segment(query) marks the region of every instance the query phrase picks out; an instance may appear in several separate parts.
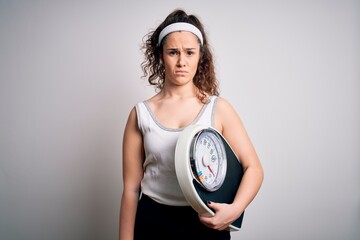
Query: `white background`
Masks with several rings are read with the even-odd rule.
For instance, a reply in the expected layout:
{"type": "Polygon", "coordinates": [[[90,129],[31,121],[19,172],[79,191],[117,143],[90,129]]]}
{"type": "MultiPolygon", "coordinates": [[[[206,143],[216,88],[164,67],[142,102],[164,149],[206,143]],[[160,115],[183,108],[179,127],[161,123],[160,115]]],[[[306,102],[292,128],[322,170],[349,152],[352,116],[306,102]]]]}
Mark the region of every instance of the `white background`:
{"type": "Polygon", "coordinates": [[[360,2],[353,0],[308,0],[188,1],[66,1],[0,0],[0,239],[7,240],[39,239],[50,240],[117,240],[120,197],[122,186],[121,150],[122,134],[128,113],[135,104],[151,96],[155,92],[141,76],[142,55],[139,46],[144,35],[155,28],[172,10],[179,7],[197,15],[203,22],[213,49],[222,96],[230,101],[239,113],[258,152],[265,170],[264,184],[257,197],[246,211],[242,229],[232,235],[233,239],[260,240],[360,239],[360,38],[360,2]]]}

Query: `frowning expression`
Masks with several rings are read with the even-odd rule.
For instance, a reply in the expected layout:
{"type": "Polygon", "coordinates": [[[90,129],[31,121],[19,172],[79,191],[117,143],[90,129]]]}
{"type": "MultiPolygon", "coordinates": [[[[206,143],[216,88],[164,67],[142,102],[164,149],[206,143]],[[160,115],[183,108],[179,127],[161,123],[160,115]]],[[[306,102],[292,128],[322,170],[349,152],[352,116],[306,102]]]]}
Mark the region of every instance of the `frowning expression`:
{"type": "Polygon", "coordinates": [[[165,43],[163,47],[163,53],[162,58],[164,63],[165,69],[165,84],[169,84],[182,85],[191,82],[191,84],[196,72],[200,57],[200,44],[197,37],[193,33],[185,31],[180,31],[171,33],[167,37],[165,43]]]}

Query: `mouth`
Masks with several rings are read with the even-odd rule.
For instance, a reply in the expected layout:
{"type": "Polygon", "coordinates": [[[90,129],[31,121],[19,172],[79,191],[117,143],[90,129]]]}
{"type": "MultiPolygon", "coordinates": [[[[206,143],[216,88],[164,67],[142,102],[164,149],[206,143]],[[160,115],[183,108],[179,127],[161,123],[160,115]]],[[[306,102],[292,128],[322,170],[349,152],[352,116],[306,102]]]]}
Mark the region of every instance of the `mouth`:
{"type": "Polygon", "coordinates": [[[174,72],[177,74],[186,74],[189,72],[182,70],[178,70],[174,72]]]}

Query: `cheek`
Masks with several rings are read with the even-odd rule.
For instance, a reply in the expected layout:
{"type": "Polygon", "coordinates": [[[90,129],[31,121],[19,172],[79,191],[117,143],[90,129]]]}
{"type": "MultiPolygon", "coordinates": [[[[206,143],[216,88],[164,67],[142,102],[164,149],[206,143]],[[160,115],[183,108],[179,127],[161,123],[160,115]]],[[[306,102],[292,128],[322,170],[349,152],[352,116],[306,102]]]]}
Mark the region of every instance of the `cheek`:
{"type": "Polygon", "coordinates": [[[193,66],[194,64],[196,68],[200,63],[200,58],[197,58],[194,62],[193,66]]]}
{"type": "Polygon", "coordinates": [[[195,72],[196,71],[198,67],[199,63],[198,61],[194,62],[192,65],[192,70],[193,68],[195,72]]]}
{"type": "Polygon", "coordinates": [[[175,64],[176,66],[176,62],[169,58],[163,58],[163,63],[166,68],[170,68],[174,66],[175,64]]]}
{"type": "Polygon", "coordinates": [[[167,62],[165,62],[164,65],[165,70],[168,71],[172,69],[173,68],[172,65],[167,62]]]}

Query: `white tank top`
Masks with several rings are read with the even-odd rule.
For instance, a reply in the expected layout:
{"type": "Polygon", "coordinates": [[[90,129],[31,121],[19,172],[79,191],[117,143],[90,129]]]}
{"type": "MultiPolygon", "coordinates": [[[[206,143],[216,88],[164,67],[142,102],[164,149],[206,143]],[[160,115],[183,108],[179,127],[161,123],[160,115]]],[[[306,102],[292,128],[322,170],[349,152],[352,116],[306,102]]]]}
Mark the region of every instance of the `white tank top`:
{"type": "MultiPolygon", "coordinates": [[[[141,184],[141,192],[147,195],[157,202],[167,205],[176,206],[187,206],[189,205],[182,192],[176,177],[174,158],[176,144],[178,137],[184,128],[166,128],[158,121],[146,102],[141,102],[136,105],[136,109],[139,128],[143,136],[143,140],[145,153],[145,160],[143,165],[144,171],[144,175],[141,184]]],[[[209,102],[205,104],[192,124],[201,124],[214,127],[214,115],[217,96],[211,96],[209,102]]]]}

